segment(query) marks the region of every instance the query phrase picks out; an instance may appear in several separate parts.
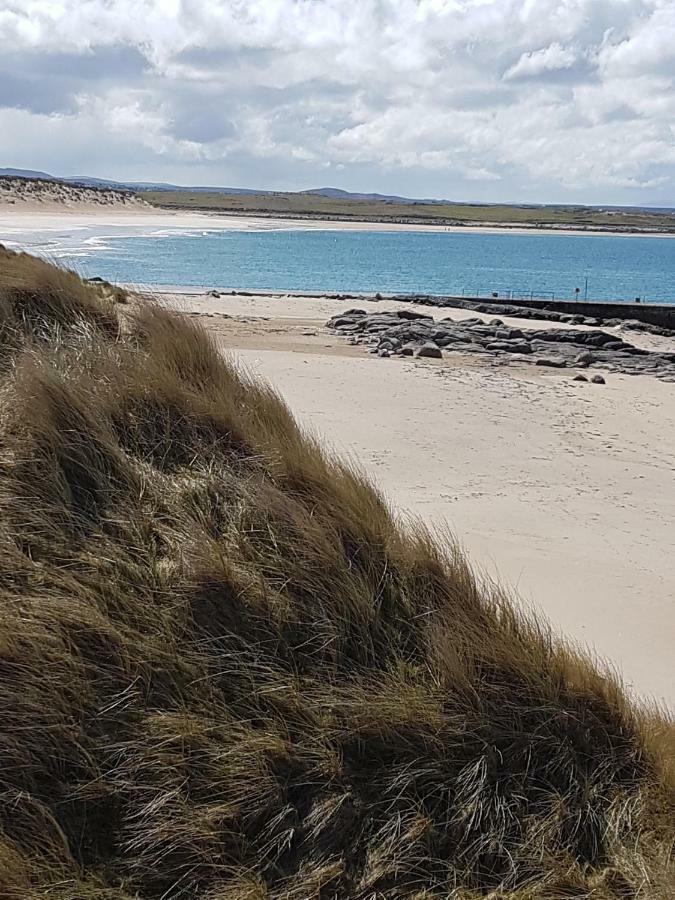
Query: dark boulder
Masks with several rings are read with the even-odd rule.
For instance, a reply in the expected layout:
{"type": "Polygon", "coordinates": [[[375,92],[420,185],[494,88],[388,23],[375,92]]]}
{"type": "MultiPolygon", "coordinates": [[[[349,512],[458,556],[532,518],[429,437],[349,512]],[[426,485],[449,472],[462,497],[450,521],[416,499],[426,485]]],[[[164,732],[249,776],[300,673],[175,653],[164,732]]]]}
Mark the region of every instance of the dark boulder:
{"type": "Polygon", "coordinates": [[[593,353],[588,351],[584,351],[577,355],[574,361],[576,365],[587,366],[595,362],[596,358],[593,353]]]}
{"type": "Polygon", "coordinates": [[[419,358],[442,358],[442,351],[435,343],[429,342],[425,342],[417,351],[416,356],[419,358]]]}

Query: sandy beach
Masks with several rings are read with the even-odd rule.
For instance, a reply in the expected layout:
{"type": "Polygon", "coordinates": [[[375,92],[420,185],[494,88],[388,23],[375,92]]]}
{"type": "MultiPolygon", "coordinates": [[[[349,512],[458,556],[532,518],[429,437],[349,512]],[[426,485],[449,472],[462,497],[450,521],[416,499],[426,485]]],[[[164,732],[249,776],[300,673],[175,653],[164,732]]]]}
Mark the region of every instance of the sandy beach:
{"type": "Polygon", "coordinates": [[[316,230],[392,232],[403,231],[415,232],[438,231],[453,233],[474,232],[496,234],[502,233],[556,235],[613,236],[674,238],[675,234],[643,231],[622,231],[612,232],[589,229],[530,227],[507,223],[498,226],[482,225],[442,225],[324,220],[311,218],[282,218],[271,216],[232,215],[223,213],[177,212],[155,208],[111,206],[104,207],[82,204],[70,207],[53,203],[36,201],[13,205],[0,202],[0,241],[8,240],[24,233],[93,228],[129,229],[129,233],[136,233],[140,229],[212,230],[316,230]]]}
{"type": "MultiPolygon", "coordinates": [[[[480,569],[518,593],[525,603],[543,611],[556,628],[606,659],[637,693],[674,704],[671,639],[675,622],[675,568],[670,557],[675,504],[675,386],[652,378],[611,375],[604,386],[573,382],[569,371],[542,370],[526,364],[499,368],[457,354],[441,361],[376,359],[324,329],[326,319],[341,309],[335,299],[185,294],[161,298],[199,318],[240,365],[272,382],[302,422],[372,476],[398,510],[423,517],[438,529],[449,527],[480,569]]],[[[635,334],[630,339],[649,347],[675,348],[671,339],[635,334]]],[[[467,317],[464,311],[443,309],[442,316],[467,317]]],[[[367,305],[374,311],[392,306],[384,301],[367,305]]]]}

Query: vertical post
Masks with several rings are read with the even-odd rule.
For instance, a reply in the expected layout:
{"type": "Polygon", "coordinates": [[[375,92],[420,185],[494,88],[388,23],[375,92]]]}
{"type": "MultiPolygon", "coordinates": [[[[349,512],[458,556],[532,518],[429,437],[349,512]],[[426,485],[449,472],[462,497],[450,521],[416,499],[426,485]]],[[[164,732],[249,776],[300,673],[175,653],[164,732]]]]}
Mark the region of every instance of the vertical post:
{"type": "Polygon", "coordinates": [[[586,276],[585,279],[584,300],[586,301],[588,298],[588,276],[586,276]]]}

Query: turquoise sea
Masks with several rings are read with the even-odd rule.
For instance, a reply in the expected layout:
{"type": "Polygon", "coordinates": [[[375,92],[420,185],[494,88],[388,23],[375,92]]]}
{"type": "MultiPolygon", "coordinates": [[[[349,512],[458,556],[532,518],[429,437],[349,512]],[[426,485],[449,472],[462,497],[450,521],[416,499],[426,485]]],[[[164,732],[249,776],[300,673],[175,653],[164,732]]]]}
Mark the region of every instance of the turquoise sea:
{"type": "Polygon", "coordinates": [[[180,285],[196,287],[299,291],[411,293],[518,296],[573,298],[577,287],[581,299],[632,300],[639,296],[644,302],[675,302],[675,238],[628,236],[420,231],[378,232],[265,227],[258,230],[181,231],[177,229],[145,230],[140,227],[95,227],[13,237],[15,243],[56,260],[82,274],[135,285],[180,285]]]}

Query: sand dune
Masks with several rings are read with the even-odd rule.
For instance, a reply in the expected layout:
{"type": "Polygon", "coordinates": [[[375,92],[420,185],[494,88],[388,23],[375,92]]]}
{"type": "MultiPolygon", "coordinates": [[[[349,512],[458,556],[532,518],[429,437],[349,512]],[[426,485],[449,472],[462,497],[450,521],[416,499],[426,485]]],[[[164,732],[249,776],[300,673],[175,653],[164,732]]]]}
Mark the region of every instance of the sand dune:
{"type": "Polygon", "coordinates": [[[115,210],[140,210],[152,207],[144,201],[132,193],[100,188],[90,188],[57,181],[45,181],[34,179],[4,178],[0,179],[0,210],[10,206],[12,213],[37,213],[54,210],[60,213],[70,210],[82,213],[115,210]]]}

